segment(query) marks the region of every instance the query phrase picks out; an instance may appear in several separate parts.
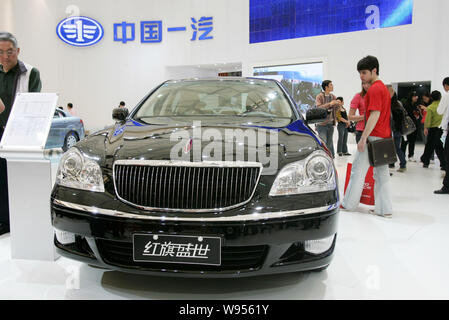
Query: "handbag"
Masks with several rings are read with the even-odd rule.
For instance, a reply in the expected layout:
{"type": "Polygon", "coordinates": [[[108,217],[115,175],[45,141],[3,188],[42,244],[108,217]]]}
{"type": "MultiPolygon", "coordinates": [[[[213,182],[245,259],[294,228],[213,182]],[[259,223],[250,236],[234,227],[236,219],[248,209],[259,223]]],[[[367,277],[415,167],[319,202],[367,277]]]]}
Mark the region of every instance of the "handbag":
{"type": "Polygon", "coordinates": [[[403,108],[402,109],[404,115],[403,120],[401,126],[401,131],[402,135],[408,135],[412,133],[416,130],[416,126],[412,119],[411,118],[403,108]]]}
{"type": "Polygon", "coordinates": [[[367,146],[368,150],[368,154],[370,165],[374,167],[377,167],[394,163],[397,161],[396,151],[393,138],[385,138],[378,140],[372,141],[368,141],[367,146]]]}

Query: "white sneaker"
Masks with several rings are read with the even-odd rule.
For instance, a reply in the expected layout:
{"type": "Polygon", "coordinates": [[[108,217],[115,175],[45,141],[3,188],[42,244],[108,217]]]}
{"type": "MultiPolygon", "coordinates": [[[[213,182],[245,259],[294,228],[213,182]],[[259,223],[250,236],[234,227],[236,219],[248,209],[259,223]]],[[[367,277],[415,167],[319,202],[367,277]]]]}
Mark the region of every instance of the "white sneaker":
{"type": "Polygon", "coordinates": [[[410,162],[417,162],[415,158],[413,157],[409,157],[408,160],[410,162]]]}

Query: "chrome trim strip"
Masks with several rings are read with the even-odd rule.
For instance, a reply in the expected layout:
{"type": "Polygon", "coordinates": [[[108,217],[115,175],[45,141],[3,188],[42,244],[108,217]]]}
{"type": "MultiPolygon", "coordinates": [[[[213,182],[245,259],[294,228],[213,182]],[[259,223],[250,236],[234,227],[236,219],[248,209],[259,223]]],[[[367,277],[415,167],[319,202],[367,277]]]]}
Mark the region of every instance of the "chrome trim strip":
{"type": "Polygon", "coordinates": [[[309,215],[319,213],[328,212],[338,208],[340,204],[338,202],[330,206],[320,207],[300,210],[280,212],[258,213],[225,217],[201,218],[173,217],[161,217],[135,214],[112,210],[76,204],[54,199],[53,204],[76,210],[94,214],[111,216],[120,218],[135,219],[159,221],[164,222],[168,221],[185,222],[242,222],[275,219],[309,215]]]}
{"type": "Polygon", "coordinates": [[[210,161],[192,162],[188,161],[168,160],[118,160],[114,162],[114,164],[123,165],[129,165],[152,166],[157,166],[194,167],[202,167],[200,168],[209,167],[228,167],[232,168],[239,167],[258,167],[262,168],[262,164],[259,162],[235,161],[210,161]]]}
{"type": "Polygon", "coordinates": [[[263,167],[262,163],[258,162],[232,161],[210,161],[194,162],[184,161],[162,160],[116,160],[113,165],[113,180],[115,193],[119,200],[138,209],[147,211],[166,212],[179,212],[196,213],[221,212],[233,209],[244,205],[251,201],[255,193],[263,171],[263,167]],[[228,207],[204,209],[176,209],[170,208],[146,207],[130,202],[122,198],[117,190],[116,175],[116,165],[154,166],[155,167],[166,166],[196,168],[194,167],[206,168],[210,167],[215,168],[259,168],[259,174],[252,193],[250,197],[245,201],[228,207]]]}

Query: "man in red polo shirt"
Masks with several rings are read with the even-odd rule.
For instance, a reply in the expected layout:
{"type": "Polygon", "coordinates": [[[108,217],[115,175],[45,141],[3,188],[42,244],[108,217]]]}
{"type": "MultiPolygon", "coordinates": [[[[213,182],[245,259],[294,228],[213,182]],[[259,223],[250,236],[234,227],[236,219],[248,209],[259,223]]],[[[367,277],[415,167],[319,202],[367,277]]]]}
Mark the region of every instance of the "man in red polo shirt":
{"type": "MultiPolygon", "coordinates": [[[[368,83],[371,85],[365,97],[366,115],[366,124],[361,138],[357,146],[357,151],[352,168],[350,181],[344,198],[342,204],[343,209],[354,211],[357,207],[359,203],[363,189],[365,177],[370,165],[366,146],[367,142],[391,137],[391,128],[390,124],[391,114],[391,100],[389,92],[387,88],[379,78],[379,63],[376,57],[368,56],[359,61],[357,67],[362,83],[368,83]]],[[[389,218],[392,218],[392,207],[390,177],[387,165],[374,168],[375,190],[375,209],[370,211],[370,213],[389,218]]]]}

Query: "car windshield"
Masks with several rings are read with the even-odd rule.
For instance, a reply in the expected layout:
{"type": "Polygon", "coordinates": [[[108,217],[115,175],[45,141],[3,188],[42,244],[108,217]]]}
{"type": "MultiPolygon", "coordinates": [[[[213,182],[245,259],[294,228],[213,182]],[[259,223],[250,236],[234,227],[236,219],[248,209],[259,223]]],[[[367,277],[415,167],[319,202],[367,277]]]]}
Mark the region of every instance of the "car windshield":
{"type": "Polygon", "coordinates": [[[134,116],[136,120],[154,117],[194,116],[247,116],[277,118],[292,118],[292,110],[286,97],[276,82],[249,79],[245,81],[231,80],[206,80],[171,82],[165,83],[144,102],[134,116]]]}

